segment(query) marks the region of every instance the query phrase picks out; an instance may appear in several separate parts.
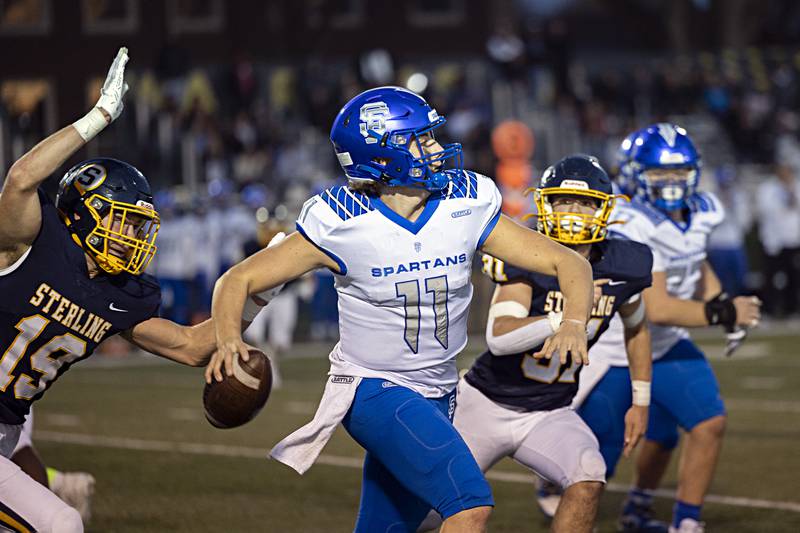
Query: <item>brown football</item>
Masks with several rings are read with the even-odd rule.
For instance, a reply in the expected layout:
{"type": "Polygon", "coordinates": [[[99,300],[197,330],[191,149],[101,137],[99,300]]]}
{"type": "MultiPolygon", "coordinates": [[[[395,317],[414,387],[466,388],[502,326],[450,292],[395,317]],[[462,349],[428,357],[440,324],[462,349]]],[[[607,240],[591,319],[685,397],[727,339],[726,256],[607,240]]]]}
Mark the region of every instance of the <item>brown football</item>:
{"type": "Polygon", "coordinates": [[[208,421],[215,427],[225,429],[241,426],[255,417],[264,406],[270,394],[272,383],[272,375],[270,362],[265,354],[259,350],[251,349],[249,353],[249,360],[245,362],[239,355],[234,361],[234,374],[228,377],[223,370],[223,380],[219,382],[215,380],[210,384],[206,384],[203,393],[203,400],[205,415],[208,421]]]}

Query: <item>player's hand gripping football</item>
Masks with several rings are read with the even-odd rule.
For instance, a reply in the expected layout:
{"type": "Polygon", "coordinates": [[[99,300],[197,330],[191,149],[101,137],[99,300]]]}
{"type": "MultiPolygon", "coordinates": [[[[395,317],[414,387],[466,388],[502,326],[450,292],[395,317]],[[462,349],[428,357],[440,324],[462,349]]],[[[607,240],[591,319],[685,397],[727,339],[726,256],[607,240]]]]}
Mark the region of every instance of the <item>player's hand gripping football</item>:
{"type": "Polygon", "coordinates": [[[624,419],[625,423],[624,441],[623,456],[629,457],[647,430],[649,406],[645,406],[633,405],[627,412],[624,419]]]}
{"type": "Polygon", "coordinates": [[[109,70],[105,81],[101,90],[101,95],[96,105],[107,114],[111,122],[120,116],[124,107],[123,102],[123,98],[129,88],[124,79],[125,67],[129,59],[128,55],[128,51],[126,47],[121,47],[118,52],[109,70]]]}
{"type": "Polygon", "coordinates": [[[218,343],[218,348],[212,356],[210,361],[205,370],[205,376],[206,382],[210,384],[214,380],[222,382],[223,378],[223,368],[226,375],[229,376],[233,375],[233,364],[234,358],[241,354],[242,360],[249,361],[249,349],[257,349],[249,345],[242,340],[241,337],[228,339],[218,343]]]}
{"type": "Polygon", "coordinates": [[[589,365],[588,357],[586,325],[580,321],[571,319],[564,319],[561,323],[558,329],[553,335],[546,339],[540,351],[533,354],[534,358],[541,359],[539,358],[551,359],[554,354],[557,354],[562,364],[567,364],[568,354],[572,354],[573,363],[589,365]]]}

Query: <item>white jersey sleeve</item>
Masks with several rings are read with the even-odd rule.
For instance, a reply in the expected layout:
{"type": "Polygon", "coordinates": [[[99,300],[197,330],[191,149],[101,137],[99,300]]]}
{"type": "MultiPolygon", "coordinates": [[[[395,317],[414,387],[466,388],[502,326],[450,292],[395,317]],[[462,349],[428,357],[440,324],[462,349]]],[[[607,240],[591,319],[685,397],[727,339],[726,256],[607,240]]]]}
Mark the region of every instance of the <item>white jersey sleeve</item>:
{"type": "Polygon", "coordinates": [[[305,202],[296,223],[297,230],[308,240],[336,262],[339,268],[339,274],[347,274],[347,265],[341,258],[341,239],[337,239],[336,230],[344,221],[355,216],[354,212],[361,214],[354,206],[356,195],[344,187],[337,187],[322,192],[305,202]],[[343,219],[340,213],[347,217],[343,219]],[[351,206],[348,211],[347,205],[351,206]]]}
{"type": "Polygon", "coordinates": [[[609,233],[611,237],[619,237],[647,244],[655,231],[658,224],[667,217],[635,199],[633,201],[617,204],[611,216],[611,223],[609,233]]]}
{"type": "Polygon", "coordinates": [[[692,224],[697,225],[699,230],[709,234],[714,229],[723,222],[726,213],[724,206],[715,194],[711,192],[701,192],[692,196],[688,202],[692,218],[692,224]]]}
{"type": "Polygon", "coordinates": [[[481,202],[478,204],[482,214],[481,231],[476,248],[480,248],[491,233],[501,214],[502,200],[501,194],[495,183],[489,178],[483,175],[475,173],[477,189],[477,199],[481,202]]]}

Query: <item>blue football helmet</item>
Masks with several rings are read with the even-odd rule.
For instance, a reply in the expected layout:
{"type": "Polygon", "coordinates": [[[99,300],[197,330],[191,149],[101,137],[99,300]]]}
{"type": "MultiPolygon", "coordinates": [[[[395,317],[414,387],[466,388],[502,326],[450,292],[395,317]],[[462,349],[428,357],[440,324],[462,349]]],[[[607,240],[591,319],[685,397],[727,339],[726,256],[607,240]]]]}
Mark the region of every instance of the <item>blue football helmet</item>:
{"type": "Polygon", "coordinates": [[[606,237],[608,222],[617,197],[613,192],[611,180],[596,158],[588,155],[578,154],[563,158],[544,172],[534,197],[537,209],[537,229],[552,239],[565,244],[585,244],[601,241],[606,237]],[[594,213],[588,214],[558,210],[555,204],[557,197],[576,196],[590,200],[592,205],[596,207],[594,213]]]}
{"type": "Polygon", "coordinates": [[[631,170],[636,181],[640,197],[660,210],[667,212],[684,208],[688,198],[695,193],[700,175],[700,157],[693,143],[684,129],[676,125],[665,123],[660,123],[646,127],[634,141],[631,153],[631,170]],[[682,176],[656,177],[653,172],[662,170],[684,171],[682,176]]]}
{"type": "Polygon", "coordinates": [[[637,139],[645,130],[638,130],[629,134],[622,142],[616,152],[615,157],[616,172],[615,181],[619,187],[622,193],[628,196],[633,196],[636,191],[636,180],[633,174],[631,163],[631,154],[637,139]]]}
{"type": "Polygon", "coordinates": [[[450,181],[445,171],[445,163],[452,159],[451,167],[463,170],[462,147],[457,143],[444,145],[441,151],[426,154],[418,137],[431,133],[445,123],[445,118],[441,116],[420,96],[403,88],[387,86],[368,90],[351,99],[341,110],[334,121],[330,136],[338,159],[349,180],[383,183],[390,186],[404,186],[436,191],[443,189],[450,181]],[[416,158],[408,148],[415,142],[420,156],[416,158]]]}

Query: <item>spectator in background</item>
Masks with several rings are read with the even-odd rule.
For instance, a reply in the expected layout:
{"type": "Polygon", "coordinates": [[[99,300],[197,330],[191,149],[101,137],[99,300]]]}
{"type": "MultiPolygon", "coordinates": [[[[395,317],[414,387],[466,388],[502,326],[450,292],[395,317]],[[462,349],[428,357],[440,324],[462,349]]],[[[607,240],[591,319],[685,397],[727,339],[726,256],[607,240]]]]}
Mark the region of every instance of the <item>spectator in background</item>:
{"type": "Polygon", "coordinates": [[[758,186],[756,197],[760,239],[765,253],[765,276],[766,280],[765,311],[774,316],[780,316],[792,314],[798,311],[798,290],[800,286],[800,183],[795,168],[784,163],[778,163],[775,169],[775,176],[768,179],[758,186]]]}
{"type": "Polygon", "coordinates": [[[190,236],[191,224],[188,220],[185,208],[178,205],[178,201],[173,193],[168,190],[157,193],[155,200],[163,221],[168,222],[160,229],[158,237],[158,253],[154,261],[153,273],[158,279],[162,289],[161,316],[182,325],[190,325],[190,302],[191,284],[194,268],[193,241],[190,236]]]}
{"type": "Polygon", "coordinates": [[[745,278],[748,271],[748,264],[744,241],[746,235],[752,224],[753,215],[749,196],[739,183],[734,166],[722,166],[715,171],[716,193],[725,208],[725,219],[710,235],[708,247],[708,258],[725,291],[732,297],[740,295],[745,291],[745,278]]]}

